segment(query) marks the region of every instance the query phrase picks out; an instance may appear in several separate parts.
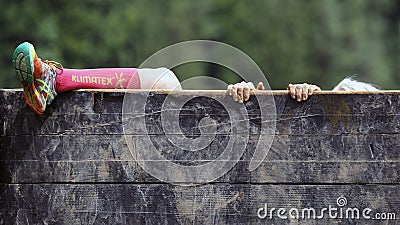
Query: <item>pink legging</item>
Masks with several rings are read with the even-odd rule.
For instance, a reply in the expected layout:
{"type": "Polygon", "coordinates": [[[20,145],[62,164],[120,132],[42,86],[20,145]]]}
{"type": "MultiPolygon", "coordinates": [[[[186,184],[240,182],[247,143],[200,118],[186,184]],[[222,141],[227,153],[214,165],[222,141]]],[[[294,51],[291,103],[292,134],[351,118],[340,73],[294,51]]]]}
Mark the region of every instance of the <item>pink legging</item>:
{"type": "Polygon", "coordinates": [[[57,69],[57,73],[56,84],[55,88],[58,93],[68,91],[70,90],[83,89],[140,89],[140,81],[138,72],[136,68],[110,68],[88,69],[57,69]]]}

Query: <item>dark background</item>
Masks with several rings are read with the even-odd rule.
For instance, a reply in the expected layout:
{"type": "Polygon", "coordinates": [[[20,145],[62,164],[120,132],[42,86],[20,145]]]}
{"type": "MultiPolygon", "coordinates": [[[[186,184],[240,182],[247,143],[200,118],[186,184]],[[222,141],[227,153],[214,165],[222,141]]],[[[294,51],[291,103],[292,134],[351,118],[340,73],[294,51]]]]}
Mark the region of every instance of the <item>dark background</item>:
{"type": "MultiPolygon", "coordinates": [[[[126,67],[137,67],[148,57],[160,49],[179,42],[197,39],[206,39],[220,41],[234,46],[249,55],[261,68],[273,89],[285,89],[288,83],[306,82],[319,84],[324,89],[331,89],[342,79],[347,76],[357,75],[356,79],[378,85],[383,89],[400,89],[400,0],[364,0],[344,1],[322,0],[307,1],[295,0],[266,0],[244,1],[223,0],[213,1],[209,0],[193,1],[180,0],[168,1],[151,1],[93,0],[89,1],[73,0],[38,0],[14,1],[0,0],[0,87],[5,88],[20,87],[11,64],[11,56],[14,49],[20,42],[29,41],[34,44],[40,58],[59,61],[67,68],[126,67]]],[[[204,63],[191,63],[173,69],[181,81],[193,76],[202,75],[212,75],[228,83],[240,81],[230,71],[219,66],[211,66],[204,63]]]]}

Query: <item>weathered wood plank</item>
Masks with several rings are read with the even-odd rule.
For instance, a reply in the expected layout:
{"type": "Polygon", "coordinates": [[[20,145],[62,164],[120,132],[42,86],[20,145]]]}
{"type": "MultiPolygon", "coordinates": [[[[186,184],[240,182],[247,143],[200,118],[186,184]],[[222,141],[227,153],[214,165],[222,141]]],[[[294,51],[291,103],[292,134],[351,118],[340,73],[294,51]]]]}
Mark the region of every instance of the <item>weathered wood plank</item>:
{"type": "MultiPolygon", "coordinates": [[[[398,151],[400,143],[400,135],[394,134],[385,134],[381,135],[348,135],[312,136],[308,137],[300,136],[277,135],[265,160],[258,169],[252,172],[248,171],[248,164],[252,157],[256,140],[250,140],[247,149],[234,169],[216,182],[247,182],[262,183],[279,182],[352,183],[389,183],[400,182],[399,170],[400,164],[400,155],[398,151]]],[[[8,175],[6,180],[15,183],[26,182],[155,182],[140,167],[135,160],[133,153],[128,148],[123,137],[119,135],[94,135],[82,136],[78,135],[66,136],[45,135],[32,137],[28,136],[20,136],[2,137],[0,154],[2,158],[1,162],[6,169],[8,175]]],[[[207,148],[194,152],[183,151],[166,141],[162,142],[157,135],[154,139],[159,143],[164,143],[163,148],[165,159],[180,163],[202,164],[216,159],[226,145],[221,144],[226,136],[215,138],[221,140],[211,144],[207,148]]],[[[154,147],[149,143],[148,148],[154,147]]]]}
{"type": "MultiPolygon", "coordinates": [[[[282,160],[303,161],[320,160],[324,161],[329,160],[351,161],[360,160],[399,160],[400,156],[399,152],[400,146],[400,134],[378,134],[356,135],[319,135],[275,135],[269,154],[268,159],[273,160],[282,160]]],[[[0,136],[0,152],[1,160],[36,160],[59,161],[92,160],[125,159],[134,159],[126,143],[126,139],[130,140],[134,138],[138,140],[145,139],[146,136],[132,135],[105,135],[47,135],[29,136],[25,135],[21,136],[0,136]]],[[[223,143],[228,139],[229,135],[210,136],[210,138],[214,138],[210,145],[196,152],[187,152],[188,156],[187,160],[211,160],[217,157],[223,149],[218,149],[226,147],[223,143]]],[[[186,151],[183,151],[171,143],[167,142],[167,137],[158,135],[151,135],[151,139],[159,143],[163,143],[163,147],[166,152],[171,152],[179,158],[183,157],[186,151]]],[[[250,138],[247,145],[246,152],[253,150],[258,140],[250,138]]],[[[243,160],[250,160],[251,154],[244,154],[243,160]]],[[[153,145],[147,142],[147,147],[149,148],[153,145]]]]}
{"type": "MultiPolygon", "coordinates": [[[[306,102],[298,103],[285,95],[275,95],[277,128],[275,134],[313,134],[317,133],[338,134],[398,133],[400,129],[399,119],[400,115],[400,101],[398,95],[364,94],[360,95],[316,95],[306,102]]],[[[61,95],[43,116],[38,116],[29,110],[26,105],[21,99],[21,92],[14,92],[17,100],[11,104],[3,104],[0,108],[0,113],[4,115],[1,131],[1,135],[48,134],[61,134],[65,133],[72,134],[122,134],[122,112],[123,93],[106,93],[74,92],[61,95]]],[[[200,119],[204,117],[205,109],[209,117],[218,117],[220,124],[230,122],[226,111],[222,111],[220,107],[210,107],[209,102],[202,100],[210,98],[205,97],[199,99],[192,104],[199,103],[204,105],[194,105],[180,112],[183,117],[194,117],[193,125],[197,126],[200,119]],[[196,110],[200,108],[204,110],[196,110]]],[[[159,111],[165,95],[155,94],[148,100],[152,107],[146,117],[150,127],[157,127],[160,113],[150,113],[159,111]]],[[[259,112],[252,101],[246,103],[249,118],[255,118],[250,122],[250,127],[259,127],[259,112]]],[[[141,134],[145,131],[156,135],[160,130],[148,130],[140,128],[137,134],[141,134]]],[[[226,102],[232,102],[231,97],[215,96],[210,96],[226,102]]],[[[2,91],[4,101],[12,101],[10,93],[2,91]],[[8,93],[5,98],[4,93],[8,93]]],[[[135,93],[135,98],[142,98],[146,96],[141,93],[135,93]]],[[[180,99],[178,94],[176,101],[180,99]]],[[[165,110],[163,114],[169,114],[165,110]]],[[[131,117],[139,116],[135,114],[131,117]]]]}
{"type": "MultiPolygon", "coordinates": [[[[291,183],[295,184],[302,183],[327,184],[325,183],[347,184],[351,183],[392,184],[396,184],[400,183],[399,173],[400,163],[397,161],[294,161],[278,160],[276,161],[264,161],[253,173],[248,170],[249,161],[240,161],[226,174],[220,178],[214,181],[214,183],[221,183],[225,182],[234,183],[263,183],[272,184],[291,183]]],[[[103,160],[63,161],[52,161],[32,160],[30,161],[10,161],[2,162],[2,171],[1,181],[7,183],[46,183],[51,182],[104,183],[112,182],[115,183],[150,183],[159,182],[140,167],[135,161],[117,160],[103,160]]],[[[184,183],[183,177],[176,177],[176,183],[184,183]]],[[[163,168],[168,172],[171,168],[163,168]]]]}
{"type": "Polygon", "coordinates": [[[373,186],[359,185],[266,185],[226,184],[185,187],[162,184],[37,184],[17,184],[4,187],[0,196],[0,217],[5,224],[35,224],[39,223],[56,224],[286,224],[290,223],[305,224],[397,224],[399,220],[400,188],[396,185],[373,186]],[[281,215],[290,218],[282,219],[277,215],[278,208],[285,208],[287,212],[281,215]],[[382,220],[376,219],[377,213],[397,218],[382,220]],[[264,216],[265,212],[257,210],[265,207],[266,203],[268,212],[265,218],[259,218],[264,216]],[[292,218],[297,216],[295,209],[299,211],[298,219],[292,218]],[[364,211],[365,216],[370,216],[369,220],[362,216],[364,211]],[[315,219],[313,213],[310,209],[315,209],[315,219]],[[276,209],[270,213],[271,208],[276,209]],[[345,199],[347,204],[342,204],[345,199]],[[292,214],[288,214],[292,208],[292,214]],[[342,201],[337,202],[340,197],[342,201]]]}
{"type": "MultiPolygon", "coordinates": [[[[361,115],[335,115],[319,113],[320,114],[286,115],[281,115],[277,117],[275,134],[309,135],[316,134],[371,134],[400,133],[400,124],[396,121],[400,121],[400,115],[395,114],[391,115],[375,114],[369,115],[365,114],[361,115]]],[[[73,115],[54,115],[42,120],[39,116],[27,114],[21,118],[14,118],[8,114],[4,120],[3,124],[3,132],[2,136],[21,135],[28,135],[32,134],[39,135],[80,134],[84,135],[99,134],[119,134],[123,133],[122,120],[121,114],[105,114],[84,113],[73,115]]],[[[127,134],[137,135],[148,134],[161,134],[164,130],[157,125],[160,124],[160,114],[147,118],[146,124],[154,129],[145,128],[142,126],[137,127],[134,132],[129,130],[127,134]]],[[[218,117],[226,117],[225,121],[221,121],[220,129],[218,130],[219,134],[226,134],[231,131],[228,129],[230,120],[228,115],[218,114],[218,117]]],[[[253,134],[258,134],[261,132],[256,129],[260,126],[259,122],[253,120],[249,122],[250,130],[253,134]]],[[[202,118],[200,115],[198,120],[193,120],[194,125],[191,130],[193,134],[199,134],[198,124],[202,118]]],[[[141,119],[131,119],[132,123],[139,122],[141,119]]],[[[187,117],[194,116],[193,114],[188,114],[187,117]]],[[[185,131],[185,127],[182,127],[183,131],[185,131]]],[[[269,124],[267,121],[263,124],[269,124]]],[[[215,116],[208,114],[211,117],[215,116]]]]}

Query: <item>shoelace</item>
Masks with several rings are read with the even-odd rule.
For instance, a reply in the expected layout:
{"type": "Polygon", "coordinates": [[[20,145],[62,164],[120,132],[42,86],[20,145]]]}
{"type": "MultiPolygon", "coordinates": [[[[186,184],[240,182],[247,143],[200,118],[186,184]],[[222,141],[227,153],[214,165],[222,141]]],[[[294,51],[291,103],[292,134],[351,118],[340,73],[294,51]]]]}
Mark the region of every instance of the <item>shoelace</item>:
{"type": "Polygon", "coordinates": [[[50,66],[53,66],[61,70],[62,72],[63,68],[62,64],[55,61],[45,60],[42,62],[50,66]]]}
{"type": "MultiPolygon", "coordinates": [[[[37,79],[35,80],[42,84],[43,85],[39,86],[40,90],[45,92],[46,93],[45,102],[44,104],[46,104],[49,95],[51,98],[52,101],[55,97],[53,94],[53,90],[52,92],[53,87],[50,87],[49,83],[50,79],[53,79],[51,80],[54,84],[55,81],[52,75],[51,74],[47,74],[47,76],[45,76],[45,80],[37,79]]],[[[50,66],[50,68],[52,68],[54,67],[61,70],[62,72],[63,68],[62,64],[55,61],[43,60],[42,62],[50,66]]],[[[55,70],[54,72],[56,72],[55,70]]]]}

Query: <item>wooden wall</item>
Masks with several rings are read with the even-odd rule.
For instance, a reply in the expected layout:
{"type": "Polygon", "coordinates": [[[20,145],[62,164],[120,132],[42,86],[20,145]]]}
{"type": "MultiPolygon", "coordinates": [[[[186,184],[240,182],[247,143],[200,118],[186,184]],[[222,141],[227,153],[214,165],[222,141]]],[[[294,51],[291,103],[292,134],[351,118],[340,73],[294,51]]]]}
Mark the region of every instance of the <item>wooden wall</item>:
{"type": "MultiPolygon", "coordinates": [[[[217,179],[206,183],[169,184],[150,175],[136,162],[127,144],[126,137],[151,136],[152,143],[167,158],[183,165],[200,163],[218,158],[233,132],[225,127],[232,122],[223,107],[218,102],[232,102],[221,92],[184,92],[168,94],[177,102],[190,95],[192,100],[186,104],[181,116],[180,126],[188,138],[194,139],[200,135],[199,122],[204,116],[212,118],[219,123],[215,140],[203,150],[188,154],[171,144],[160,122],[161,106],[168,92],[155,92],[147,96],[145,92],[133,92],[131,103],[147,97],[146,126],[147,132],[124,132],[122,111],[124,100],[124,92],[77,91],[60,94],[44,115],[37,116],[26,106],[20,90],[0,90],[0,224],[337,224],[400,224],[400,92],[341,94],[326,92],[313,96],[305,102],[299,103],[289,98],[285,92],[274,92],[273,97],[276,108],[274,138],[266,158],[254,172],[248,169],[255,147],[260,141],[260,128],[263,123],[268,123],[261,118],[259,102],[254,96],[245,105],[249,118],[250,134],[244,153],[231,170],[217,179]],[[316,210],[316,217],[322,214],[322,218],[301,218],[301,212],[312,208],[316,210]],[[281,215],[296,217],[296,208],[300,211],[299,219],[293,218],[282,219],[278,215],[278,207],[288,210],[281,215]],[[345,217],[347,208],[358,209],[360,218],[345,217]],[[277,208],[265,218],[261,218],[267,203],[267,211],[277,208]],[[396,220],[379,220],[378,216],[389,217],[396,216],[396,220]],[[362,218],[363,209],[371,209],[367,215],[370,219],[362,218]],[[320,211],[324,208],[331,209],[331,215],[326,211],[320,211]]],[[[257,98],[262,100],[272,96],[260,93],[257,98]]],[[[185,175],[173,174],[178,178],[185,175]]]]}

